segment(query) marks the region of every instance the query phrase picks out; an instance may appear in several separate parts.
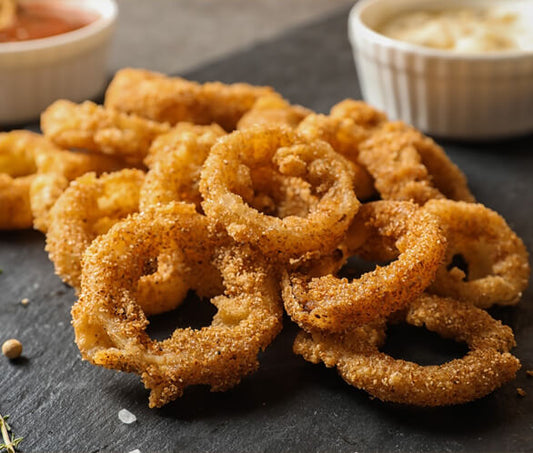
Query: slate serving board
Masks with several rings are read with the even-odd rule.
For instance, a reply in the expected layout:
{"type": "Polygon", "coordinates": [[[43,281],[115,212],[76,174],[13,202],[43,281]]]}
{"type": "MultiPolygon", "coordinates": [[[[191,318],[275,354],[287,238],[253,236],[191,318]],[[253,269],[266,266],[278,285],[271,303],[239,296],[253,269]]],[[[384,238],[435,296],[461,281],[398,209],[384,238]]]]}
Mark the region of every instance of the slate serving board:
{"type": "MultiPolygon", "coordinates": [[[[533,379],[526,377],[525,369],[533,369],[533,289],[528,289],[518,307],[492,310],[492,314],[514,328],[518,344],[514,352],[524,364],[515,381],[481,400],[455,408],[420,409],[382,403],[345,384],[332,369],[307,363],[290,352],[296,329],[287,319],[284,331],[261,357],[262,368],[228,393],[211,393],[204,387],[192,388],[179,400],[162,409],[150,410],[147,406],[147,394],[136,376],[97,368],[81,361],[73,340],[69,311],[76,295],[57,278],[44,250],[44,238],[38,231],[0,232],[0,341],[14,336],[24,342],[24,357],[12,364],[0,356],[0,414],[11,414],[12,428],[24,439],[20,450],[27,452],[128,452],[137,448],[144,453],[154,451],[177,452],[338,452],[533,451],[533,379]],[[118,420],[117,413],[124,407],[136,415],[138,421],[128,426],[118,420]],[[516,388],[521,387],[529,393],[523,398],[517,397],[516,388]],[[20,305],[21,298],[30,298],[29,306],[20,305]]],[[[325,113],[333,103],[347,97],[360,97],[346,34],[346,8],[327,18],[183,75],[199,81],[215,80],[272,85],[292,101],[325,113]]],[[[533,251],[533,136],[512,141],[472,145],[441,142],[450,156],[465,172],[477,200],[500,212],[533,251]]],[[[392,354],[434,364],[463,352],[455,345],[414,329],[393,329],[387,348],[392,354]]],[[[162,335],[176,323],[181,326],[196,307],[190,304],[169,318],[158,319],[152,333],[162,335]]],[[[202,305],[203,316],[209,316],[209,309],[202,305]]]]}

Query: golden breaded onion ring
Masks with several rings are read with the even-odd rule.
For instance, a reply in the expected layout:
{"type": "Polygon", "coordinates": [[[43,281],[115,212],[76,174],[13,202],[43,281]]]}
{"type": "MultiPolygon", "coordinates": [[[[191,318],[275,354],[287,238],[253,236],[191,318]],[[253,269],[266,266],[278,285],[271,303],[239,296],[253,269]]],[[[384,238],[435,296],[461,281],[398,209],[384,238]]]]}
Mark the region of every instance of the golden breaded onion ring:
{"type": "Polygon", "coordinates": [[[372,130],[384,124],[387,120],[385,113],[381,112],[365,102],[352,99],[346,99],[334,105],[330,110],[330,116],[334,118],[347,118],[351,120],[356,124],[368,130],[372,130]]]}
{"type": "Polygon", "coordinates": [[[45,136],[55,143],[65,148],[77,148],[117,156],[136,166],[141,165],[153,140],[159,135],[166,132],[171,128],[169,124],[151,121],[136,115],[130,115],[110,109],[105,108],[90,101],[77,104],[67,100],[58,100],[49,106],[41,115],[41,127],[45,136]]]}
{"type": "Polygon", "coordinates": [[[32,180],[29,190],[28,189],[30,203],[31,213],[33,217],[33,228],[45,233],[47,233],[50,222],[50,213],[54,205],[69,185],[70,181],[63,175],[56,173],[44,173],[40,174],[36,174],[32,180]]]}
{"type": "Polygon", "coordinates": [[[114,156],[78,151],[68,151],[59,149],[36,153],[35,160],[37,167],[37,173],[32,181],[30,189],[30,197],[34,228],[46,233],[50,222],[50,211],[59,197],[68,186],[71,181],[89,172],[93,172],[98,175],[107,172],[117,171],[122,169],[127,165],[123,160],[114,156]]]}
{"type": "Polygon", "coordinates": [[[359,145],[371,135],[371,130],[356,123],[352,118],[342,117],[335,117],[318,114],[310,114],[298,125],[297,132],[309,140],[323,140],[330,144],[335,151],[341,154],[345,157],[353,164],[354,178],[354,190],[357,196],[361,200],[366,200],[372,197],[376,192],[373,179],[366,169],[362,166],[358,159],[359,151],[359,145]]]}
{"type": "Polygon", "coordinates": [[[226,134],[224,130],[216,124],[207,126],[195,125],[188,123],[181,123],[169,132],[160,136],[153,142],[145,162],[149,168],[140,193],[140,206],[142,210],[160,203],[164,204],[173,201],[181,201],[194,203],[199,211],[201,210],[201,197],[199,189],[200,174],[203,164],[216,140],[226,134]]]}
{"type": "MultiPolygon", "coordinates": [[[[242,377],[256,370],[258,366],[257,353],[268,345],[281,329],[282,311],[275,274],[258,254],[216,237],[209,232],[209,223],[206,217],[196,213],[192,205],[168,204],[151,211],[135,215],[114,226],[107,234],[98,238],[85,253],[81,296],[72,311],[76,341],[84,359],[105,367],[139,374],[147,388],[151,390],[149,407],[159,407],[181,396],[185,387],[197,384],[209,385],[212,391],[224,391],[239,383],[242,377]],[[162,341],[151,340],[146,331],[149,322],[137,299],[135,288],[147,265],[161,254],[179,248],[188,266],[181,277],[186,281],[199,273],[205,275],[207,265],[211,267],[208,272],[220,274],[224,282],[224,293],[211,299],[218,310],[210,326],[197,330],[189,328],[176,329],[169,339],[162,341]]],[[[191,283],[195,290],[203,285],[203,277],[191,283]]]]}
{"type": "Polygon", "coordinates": [[[466,177],[456,165],[451,161],[442,148],[431,139],[425,136],[415,129],[401,122],[386,123],[367,140],[360,145],[359,160],[374,178],[376,188],[383,199],[406,200],[422,205],[430,199],[441,198],[446,198],[471,202],[475,200],[467,185],[466,177]]]}
{"type": "Polygon", "coordinates": [[[53,201],[49,195],[55,189],[48,188],[42,180],[38,183],[38,188],[33,189],[36,179],[43,173],[53,173],[60,176],[62,180],[70,180],[88,171],[97,171],[112,170],[123,167],[123,162],[118,162],[115,158],[103,156],[93,156],[81,153],[73,153],[63,150],[55,145],[43,136],[39,134],[24,130],[15,130],[0,134],[0,177],[1,181],[0,204],[0,229],[20,229],[31,228],[35,217],[38,216],[37,223],[39,229],[45,230],[46,216],[53,201]]]}
{"type": "Polygon", "coordinates": [[[0,230],[22,229],[31,228],[33,221],[29,192],[34,175],[37,171],[36,156],[37,150],[44,145],[54,147],[39,134],[23,130],[17,130],[9,132],[0,133],[0,230]]]}
{"type": "Polygon", "coordinates": [[[200,189],[204,199],[202,206],[207,215],[223,225],[235,240],[255,244],[263,253],[281,258],[298,255],[308,251],[334,248],[342,237],[359,205],[352,188],[352,176],[349,165],[342,156],[334,152],[328,144],[322,141],[309,142],[296,134],[292,129],[277,127],[256,127],[241,131],[237,131],[219,140],[212,149],[204,165],[201,178],[200,189]],[[305,189],[298,184],[304,182],[316,202],[301,208],[299,215],[280,216],[279,206],[288,198],[300,200],[305,189]],[[272,198],[273,204],[272,215],[266,214],[254,207],[255,200],[262,191],[264,196],[272,198]],[[282,195],[274,192],[283,185],[278,179],[289,181],[287,189],[282,195]]]}
{"type": "Polygon", "coordinates": [[[379,201],[362,205],[347,233],[345,243],[349,256],[358,254],[371,260],[397,259],[385,266],[378,266],[372,271],[350,281],[332,274],[310,277],[307,272],[294,271],[285,272],[282,281],[282,293],[286,311],[299,326],[306,330],[318,329],[339,332],[351,326],[374,321],[395,311],[406,307],[412,299],[423,292],[431,282],[444,256],[446,242],[436,218],[409,202],[379,201]],[[375,250],[385,249],[377,254],[375,250]]]}
{"type": "Polygon", "coordinates": [[[106,232],[112,225],[128,215],[139,211],[139,191],[144,179],[144,172],[136,169],[125,169],[120,171],[106,174],[99,177],[94,173],[87,173],[74,181],[59,197],[50,212],[48,230],[45,248],[49,255],[50,260],[54,263],[56,274],[60,276],[62,280],[75,288],[79,288],[81,271],[81,259],[85,250],[96,237],[106,232]]]}
{"type": "Polygon", "coordinates": [[[312,111],[299,105],[292,105],[276,92],[272,94],[264,96],[258,99],[253,106],[239,121],[236,128],[240,130],[258,125],[269,126],[278,125],[282,125],[295,128],[304,118],[313,113],[312,111]]]}
{"type": "Polygon", "coordinates": [[[274,93],[273,88],[254,86],[244,83],[226,84],[219,82],[209,82],[202,84],[177,77],[168,77],[159,73],[136,69],[127,68],[121,70],[116,73],[105,94],[105,107],[126,113],[135,114],[159,122],[167,122],[173,125],[183,121],[191,122],[196,124],[207,125],[215,122],[228,131],[235,129],[240,118],[249,110],[260,97],[274,93]]]}
{"type": "Polygon", "coordinates": [[[0,173],[0,230],[11,230],[32,228],[33,219],[29,194],[34,175],[24,176],[14,178],[4,173],[0,173]]]}
{"type": "Polygon", "coordinates": [[[394,358],[378,350],[385,338],[385,325],[367,325],[336,334],[317,332],[307,333],[302,331],[298,334],[293,347],[295,353],[314,363],[322,362],[328,367],[336,367],[342,378],[351,385],[364,390],[373,396],[385,401],[421,406],[441,406],[465,403],[484,396],[514,378],[521,362],[508,352],[516,344],[511,329],[493,318],[483,310],[454,300],[435,296],[423,295],[410,304],[405,320],[409,324],[425,328],[447,338],[466,343],[470,350],[463,358],[453,360],[441,365],[422,366],[415,363],[394,358]]]}
{"type": "Polygon", "coordinates": [[[444,262],[437,271],[434,281],[429,289],[432,293],[451,297],[471,303],[482,308],[488,308],[495,304],[502,305],[514,305],[519,301],[529,282],[530,270],[527,251],[524,244],[500,215],[481,204],[466,203],[449,200],[430,200],[423,208],[438,218],[446,236],[448,245],[444,262]],[[458,254],[466,261],[468,268],[467,273],[454,265],[453,260],[458,254]]]}

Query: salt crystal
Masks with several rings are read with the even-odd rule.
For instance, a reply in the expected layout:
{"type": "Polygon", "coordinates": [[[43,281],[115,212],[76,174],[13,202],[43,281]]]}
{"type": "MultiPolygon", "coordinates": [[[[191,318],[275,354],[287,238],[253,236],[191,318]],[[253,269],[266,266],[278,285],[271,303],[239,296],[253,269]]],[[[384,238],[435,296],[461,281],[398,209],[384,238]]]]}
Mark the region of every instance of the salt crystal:
{"type": "Polygon", "coordinates": [[[136,416],[126,409],[121,409],[118,413],[118,417],[120,421],[126,424],[130,424],[135,422],[137,420],[136,416]]]}

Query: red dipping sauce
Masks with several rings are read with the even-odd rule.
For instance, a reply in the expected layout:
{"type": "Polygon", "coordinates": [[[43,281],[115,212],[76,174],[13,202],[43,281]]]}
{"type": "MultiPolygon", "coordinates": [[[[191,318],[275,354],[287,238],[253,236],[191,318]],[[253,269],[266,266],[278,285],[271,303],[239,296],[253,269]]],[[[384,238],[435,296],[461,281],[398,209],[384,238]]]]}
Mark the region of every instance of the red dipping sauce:
{"type": "Polygon", "coordinates": [[[61,34],[81,28],[95,21],[100,16],[95,12],[89,11],[73,7],[68,7],[52,2],[41,1],[43,2],[35,2],[19,4],[16,19],[11,26],[0,30],[0,43],[5,42],[13,42],[30,40],[44,38],[61,34]]]}

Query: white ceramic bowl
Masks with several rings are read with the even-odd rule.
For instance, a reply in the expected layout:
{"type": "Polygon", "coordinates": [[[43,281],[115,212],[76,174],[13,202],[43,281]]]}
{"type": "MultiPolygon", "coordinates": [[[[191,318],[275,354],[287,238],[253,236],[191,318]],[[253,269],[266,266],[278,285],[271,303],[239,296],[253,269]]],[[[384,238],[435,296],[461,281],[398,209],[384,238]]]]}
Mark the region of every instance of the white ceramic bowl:
{"type": "MultiPolygon", "coordinates": [[[[97,13],[98,17],[95,21],[77,30],[46,38],[18,42],[0,43],[0,124],[15,124],[30,121],[38,118],[41,111],[58,98],[65,98],[77,101],[93,98],[101,93],[106,83],[107,55],[111,36],[117,14],[117,7],[114,0],[53,0],[53,3],[71,8],[86,9],[97,13]]],[[[30,3],[35,0],[20,0],[21,3],[30,3]]]]}
{"type": "Polygon", "coordinates": [[[507,0],[388,0],[361,0],[352,8],[349,19],[349,34],[364,99],[371,104],[385,111],[391,119],[401,119],[431,135],[466,140],[483,140],[508,137],[533,132],[533,51],[518,50],[495,53],[462,54],[419,46],[388,38],[373,30],[395,15],[410,10],[498,6],[503,4],[533,8],[533,1],[507,0]]]}

